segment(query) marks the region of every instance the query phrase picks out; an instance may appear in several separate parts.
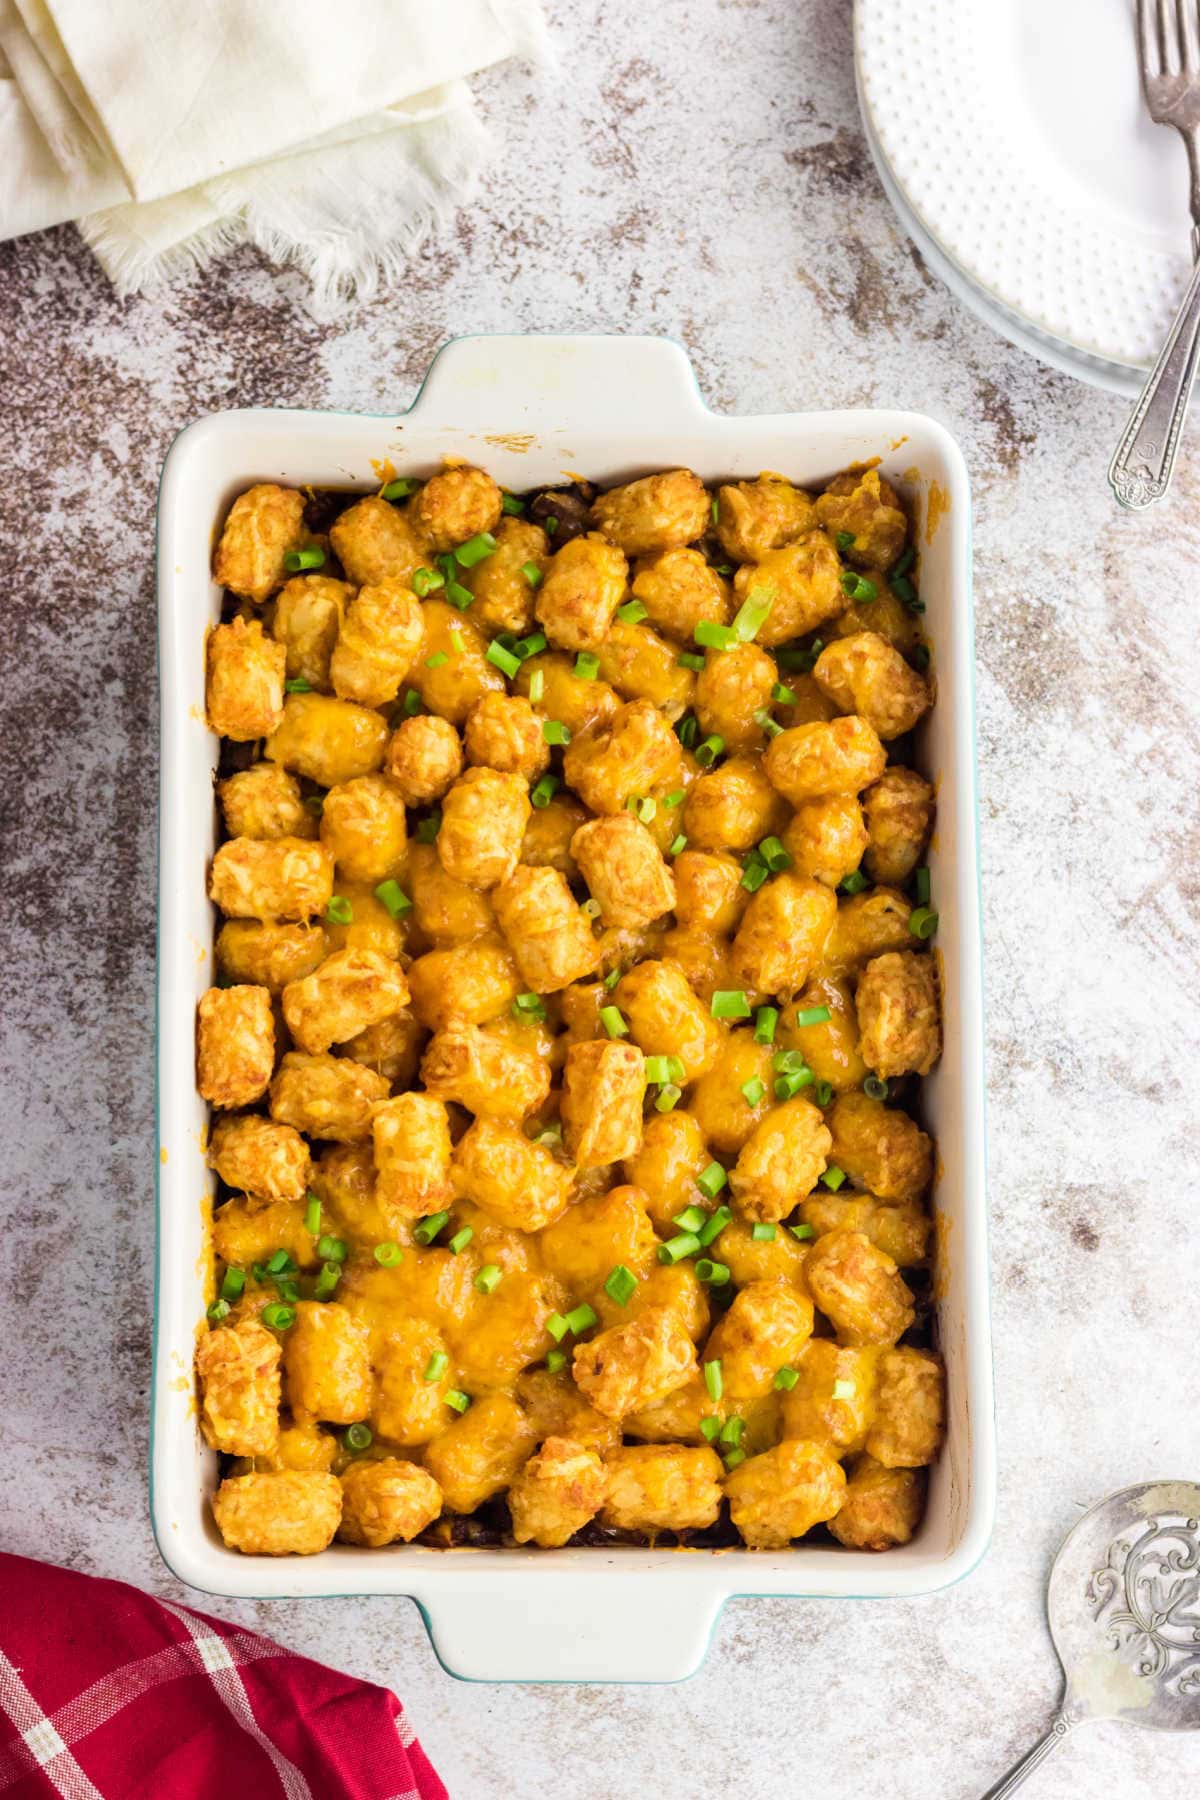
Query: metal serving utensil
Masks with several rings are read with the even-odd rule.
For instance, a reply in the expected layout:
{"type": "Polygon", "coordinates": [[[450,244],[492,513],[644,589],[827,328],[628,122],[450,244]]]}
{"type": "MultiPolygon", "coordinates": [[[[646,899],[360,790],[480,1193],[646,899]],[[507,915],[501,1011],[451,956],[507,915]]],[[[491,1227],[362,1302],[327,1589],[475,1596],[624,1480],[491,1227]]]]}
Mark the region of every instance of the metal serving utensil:
{"type": "Polygon", "coordinates": [[[1128,1488],[1106,1498],[1082,1517],[1062,1544],[1050,1574],[1047,1602],[1051,1634],[1067,1679],[1063,1701],[1047,1732],[983,1800],[1006,1800],[1077,1725],[1102,1718],[1159,1730],[1200,1729],[1200,1485],[1184,1481],[1159,1481],[1128,1488]]]}
{"type": "Polygon", "coordinates": [[[1111,462],[1107,477],[1120,504],[1140,510],[1163,498],[1170,483],[1178,445],[1196,371],[1200,341],[1200,29],[1198,0],[1138,0],[1138,45],[1142,87],[1147,108],[1154,123],[1174,126],[1183,138],[1189,160],[1193,260],[1197,265],[1158,359],[1137,402],[1111,462]]]}

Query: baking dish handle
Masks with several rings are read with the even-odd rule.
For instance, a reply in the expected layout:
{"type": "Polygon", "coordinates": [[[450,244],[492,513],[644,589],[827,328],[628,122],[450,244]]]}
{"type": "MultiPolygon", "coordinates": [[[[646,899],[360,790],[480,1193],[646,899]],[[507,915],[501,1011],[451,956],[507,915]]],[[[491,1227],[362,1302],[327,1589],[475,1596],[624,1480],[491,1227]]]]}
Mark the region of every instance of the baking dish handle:
{"type": "Polygon", "coordinates": [[[434,428],[493,432],[498,447],[520,448],[524,430],[537,421],[529,435],[545,439],[548,418],[556,435],[584,426],[591,432],[610,428],[626,437],[639,431],[672,430],[711,416],[701,400],[690,360],[680,344],[660,337],[565,336],[469,336],[451,341],[437,353],[409,415],[434,428]]]}
{"type": "Polygon", "coordinates": [[[487,1681],[570,1682],[674,1682],[693,1674],[702,1663],[725,1595],[672,1585],[660,1587],[642,1573],[609,1574],[601,1580],[565,1572],[559,1577],[532,1581],[503,1576],[483,1580],[461,1579],[451,1586],[415,1594],[439,1660],[449,1673],[464,1679],[487,1681]]]}

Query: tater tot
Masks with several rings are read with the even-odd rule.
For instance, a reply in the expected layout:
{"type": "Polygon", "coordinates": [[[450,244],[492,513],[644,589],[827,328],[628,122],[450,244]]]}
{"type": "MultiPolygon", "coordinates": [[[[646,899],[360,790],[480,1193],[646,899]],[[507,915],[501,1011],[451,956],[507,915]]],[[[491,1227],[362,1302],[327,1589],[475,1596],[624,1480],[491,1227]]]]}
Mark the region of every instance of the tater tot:
{"type": "Polygon", "coordinates": [[[281,1390],[279,1341],[256,1319],[244,1318],[236,1325],[218,1326],[201,1337],[197,1347],[196,1364],[202,1398],[200,1422],[206,1441],[219,1451],[238,1456],[266,1455],[274,1451],[278,1440],[281,1390]]]}
{"type": "Polygon", "coordinates": [[[672,910],[676,901],[673,877],[648,830],[631,814],[624,813],[591,820],[576,831],[570,849],[593,898],[599,903],[601,919],[606,926],[634,927],[646,924],[672,910]]]}
{"type": "Polygon", "coordinates": [[[311,1161],[308,1146],[295,1129],[254,1113],[217,1118],[213,1124],[208,1147],[208,1163],[229,1187],[269,1199],[298,1200],[303,1197],[311,1175],[311,1161]]]}
{"type": "Polygon", "coordinates": [[[762,758],[748,755],[732,756],[693,783],[685,803],[682,828],[690,847],[712,852],[748,850],[765,836],[779,833],[789,816],[780,796],[767,777],[762,758]]]}
{"type": "Polygon", "coordinates": [[[817,685],[811,674],[787,671],[785,685],[796,698],[779,706],[779,722],[786,728],[812,723],[828,721],[837,715],[837,710],[817,685]]]}
{"type": "Polygon", "coordinates": [[[716,531],[723,548],[732,559],[739,562],[754,562],[773,550],[793,541],[811,529],[815,520],[814,506],[809,496],[780,475],[767,472],[754,481],[723,485],[718,489],[716,531]]]}
{"type": "Polygon", "coordinates": [[[601,675],[624,699],[647,698],[671,720],[679,718],[691,703],[696,680],[691,670],[679,663],[677,649],[644,623],[627,623],[617,618],[596,651],[601,675]]]}
{"type": "Polygon", "coordinates": [[[394,701],[401,685],[421,651],[424,627],[421,606],[406,584],[393,580],[363,586],[347,606],[331,657],[329,678],[338,697],[370,707],[381,708],[394,701]]]}
{"type": "Polygon", "coordinates": [[[367,496],[352,505],[338,517],[330,529],[330,543],[350,582],[357,587],[393,581],[409,586],[416,570],[431,558],[431,545],[415,525],[410,510],[396,507],[378,496],[367,496]]]}
{"type": "Polygon", "coordinates": [[[724,1392],[733,1402],[765,1396],[772,1390],[775,1375],[781,1367],[793,1365],[812,1334],[814,1318],[812,1301],[795,1286],[765,1279],[742,1287],[710,1336],[704,1352],[705,1361],[720,1361],[724,1392]]]}
{"type": "Polygon", "coordinates": [[[421,1048],[425,1040],[425,1033],[418,1021],[408,1012],[400,1012],[377,1022],[343,1042],[338,1048],[338,1053],[348,1056],[358,1063],[385,1076],[393,1088],[404,1088],[413,1084],[418,1068],[421,1048]]]}
{"type": "Polygon", "coordinates": [[[498,1224],[523,1232],[538,1232],[562,1215],[571,1197],[572,1171],[555,1157],[550,1147],[531,1141],[513,1123],[484,1117],[476,1119],[455,1147],[452,1159],[452,1179],[456,1194],[473,1202],[498,1224]]]}
{"type": "Polygon", "coordinates": [[[646,1084],[644,1056],[638,1046],[621,1041],[597,1041],[571,1045],[564,1065],[561,1110],[565,1144],[569,1154],[580,1168],[603,1166],[634,1155],[642,1134],[642,1106],[646,1084]]]}
{"type": "Polygon", "coordinates": [[[574,1349],[573,1368],[575,1383],[597,1410],[614,1420],[656,1403],[697,1373],[695,1345],[673,1308],[663,1306],[648,1308],[627,1322],[604,1331],[574,1349]]]}
{"type": "Polygon", "coordinates": [[[369,1136],[373,1104],[387,1097],[390,1085],[383,1076],[344,1057],[289,1052],[284,1056],[270,1087],[270,1116],[312,1137],[352,1142],[369,1136]]]}
{"type": "Polygon", "coordinates": [[[300,548],[306,537],[303,521],[305,498],[298,490],[269,483],[254,485],[235,499],[223,528],[214,559],[214,580],[236,594],[261,605],[287,578],[285,559],[288,552],[300,548]]]}
{"type": "Polygon", "coordinates": [[[942,1442],[945,1390],[945,1377],[942,1359],[932,1351],[902,1346],[886,1352],[880,1359],[874,1421],[865,1443],[868,1453],[886,1467],[919,1467],[933,1462],[942,1442]]]}
{"type": "Polygon", "coordinates": [[[526,634],[533,623],[535,591],[550,553],[545,530],[531,521],[516,517],[503,517],[495,530],[496,550],[460,575],[460,579],[475,597],[471,612],[474,623],[491,632],[506,631],[518,636],[526,634]]]}
{"type": "Polygon", "coordinates": [[[932,956],[907,951],[887,953],[868,962],[860,975],[856,991],[856,1007],[860,1030],[859,1052],[866,1066],[883,1079],[914,1073],[923,1076],[929,1073],[941,1053],[941,1032],[937,972],[932,956]]]}
{"type": "Polygon", "coordinates": [[[823,948],[838,913],[835,892],[821,882],[784,872],[762,886],[751,898],[734,939],[729,964],[738,983],[761,993],[787,997],[801,987],[821,959],[823,948]]]}
{"type": "Polygon", "coordinates": [[[664,782],[678,783],[683,764],[679,742],[664,716],[645,699],[625,702],[607,722],[599,723],[573,738],[564,755],[564,775],[567,782],[596,814],[623,813],[631,796],[645,796],[664,782]]]}
{"type": "Polygon", "coordinates": [[[919,616],[896,595],[884,572],[868,565],[863,572],[864,578],[875,590],[875,598],[849,603],[844,611],[822,627],[822,638],[826,641],[864,631],[874,631],[882,636],[897,650],[906,653],[911,652],[921,640],[919,616]]]}
{"type": "Polygon", "coordinates": [[[291,693],[285,698],[283,719],[264,744],[265,757],[327,788],[376,771],[383,761],[388,734],[387,722],[379,712],[338,698],[317,693],[291,693]]]}
{"type": "Polygon", "coordinates": [[[521,1118],[540,1108],[550,1091],[550,1068],[538,1051],[525,1051],[495,1032],[494,1027],[455,1025],[433,1035],[421,1062],[421,1075],[428,1091],[444,1099],[456,1101],[473,1114],[504,1118],[521,1118]]]}
{"type": "Polygon", "coordinates": [[[914,1321],[913,1297],[891,1258],[875,1247],[863,1233],[838,1230],[824,1234],[814,1242],[805,1265],[805,1279],[817,1305],[835,1328],[840,1342],[850,1345],[893,1345],[914,1321]]]}
{"type": "MultiPolygon", "coordinates": [[[[445,1406],[445,1394],[454,1382],[448,1360],[440,1365],[441,1373],[431,1378],[425,1375],[433,1358],[446,1356],[446,1341],[437,1325],[425,1319],[389,1310],[383,1323],[373,1329],[372,1360],[376,1378],[371,1415],[371,1427],[380,1436],[408,1449],[417,1449],[433,1440],[445,1427],[451,1415],[445,1406]]],[[[373,1317],[369,1307],[365,1317],[373,1317]]]]}
{"type": "Polygon", "coordinates": [[[845,1171],[852,1184],[887,1202],[906,1203],[921,1200],[931,1184],[933,1173],[933,1142],[906,1113],[860,1093],[839,1095],[830,1114],[829,1124],[833,1139],[830,1160],[845,1171]]]}
{"type": "Polygon", "coordinates": [[[736,1155],[770,1107],[773,1081],[771,1046],[757,1043],[752,1028],[728,1032],[714,1064],[697,1082],[686,1103],[708,1145],[722,1154],[736,1155]],[[758,1099],[752,1102],[746,1088],[754,1094],[756,1082],[762,1091],[758,1099]]]}
{"type": "Polygon", "coordinates": [[[213,858],[208,895],[226,916],[266,921],[286,920],[303,921],[325,910],[332,892],[333,859],[322,845],[290,836],[271,840],[233,839],[221,845],[213,858]]]}
{"type": "Polygon", "coordinates": [[[650,475],[602,493],[593,506],[593,519],[604,536],[629,556],[648,555],[686,546],[703,535],[709,521],[709,497],[700,479],[690,471],[681,469],[650,475]]]}
{"type": "Polygon", "coordinates": [[[513,1523],[513,1539],[519,1544],[534,1542],[544,1547],[561,1547],[599,1512],[607,1488],[604,1466],[595,1450],[573,1439],[552,1436],[545,1439],[539,1451],[529,1459],[509,1490],[508,1501],[513,1523]]]}
{"type": "Polygon", "coordinates": [[[607,1492],[601,1515],[602,1522],[613,1529],[640,1532],[699,1530],[715,1523],[720,1509],[722,1468],[717,1454],[708,1446],[650,1445],[622,1446],[607,1456],[607,1492]]]}
{"type": "Polygon", "coordinates": [[[322,1472],[285,1470],[259,1472],[225,1478],[212,1499],[213,1514],[226,1546],[242,1553],[264,1555],[315,1554],[329,1547],[341,1519],[342,1488],[335,1474],[322,1472]]]}
{"type": "MultiPolygon", "coordinates": [[[[651,1308],[664,1306],[673,1311],[694,1342],[699,1343],[706,1337],[712,1319],[707,1289],[697,1276],[691,1263],[685,1261],[673,1266],[648,1261],[645,1273],[640,1275],[635,1289],[627,1301],[616,1301],[603,1285],[593,1288],[590,1300],[604,1328],[623,1323],[651,1308]]],[[[673,1235],[680,1229],[672,1224],[667,1235],[673,1235]]]]}
{"type": "Polygon", "coordinates": [[[228,835],[233,838],[274,839],[285,837],[312,839],[318,835],[317,813],[305,806],[297,779],[285,770],[270,762],[261,762],[233,774],[218,784],[218,795],[228,835]]]}
{"type": "Polygon", "coordinates": [[[588,920],[570,890],[565,877],[552,867],[521,865],[491,893],[496,916],[528,991],[540,994],[556,993],[594,972],[600,952],[588,920]]]}
{"type": "Polygon", "coordinates": [[[279,723],[283,715],[285,654],[282,646],[264,636],[262,622],[238,617],[213,629],[207,643],[206,711],[209,728],[239,743],[268,735],[279,723]]]}
{"type": "Polygon", "coordinates": [[[862,804],[868,842],[863,859],[864,867],[874,882],[898,886],[908,879],[919,862],[931,829],[934,812],[934,792],[930,783],[914,771],[896,766],[887,768],[878,780],[863,795],[862,804]]]}
{"type": "Polygon", "coordinates": [[[852,1193],[835,1194],[817,1190],[801,1203],[801,1215],[818,1236],[839,1229],[861,1232],[901,1268],[912,1267],[926,1261],[933,1222],[921,1202],[883,1203],[870,1194],[852,1193]]]}
{"type": "Polygon", "coordinates": [[[566,1373],[554,1374],[544,1367],[524,1370],[516,1380],[516,1394],[539,1442],[553,1436],[566,1437],[602,1453],[620,1442],[620,1428],[615,1422],[607,1419],[587,1402],[566,1373]]]}
{"type": "Polygon", "coordinates": [[[674,859],[672,867],[676,890],[675,912],[679,926],[692,927],[715,935],[735,932],[749,899],[749,893],[742,883],[743,867],[732,855],[687,848],[674,859]]]}
{"type": "Polygon", "coordinates": [[[305,681],[314,687],[324,689],[330,686],[330,661],[345,611],[355,591],[351,584],[320,574],[295,576],[287,582],[276,598],[271,628],[273,637],[285,650],[287,678],[305,681]]]}
{"type": "MultiPolygon", "coordinates": [[[[305,1207],[300,1199],[265,1199],[252,1195],[237,1195],[217,1207],[213,1216],[212,1237],[214,1253],[227,1264],[244,1269],[267,1260],[282,1248],[300,1268],[309,1269],[316,1265],[315,1238],[305,1227],[305,1207]]],[[[262,1303],[276,1296],[272,1292],[263,1292],[262,1303]]]]}
{"type": "Polygon", "coordinates": [[[848,471],[837,476],[815,502],[816,519],[832,534],[848,534],[851,539],[844,551],[847,560],[859,566],[890,567],[902,553],[907,533],[907,522],[894,488],[874,468],[863,471],[848,471]]]}
{"type": "Polygon", "coordinates": [[[844,1498],[838,1513],[828,1523],[832,1535],[847,1548],[881,1552],[910,1542],[920,1520],[924,1504],[924,1479],[918,1470],[886,1468],[867,1455],[857,1458],[850,1471],[844,1498]]]}
{"type": "Polygon", "coordinates": [[[468,768],[446,795],[436,847],[442,866],[451,877],[486,892],[508,879],[517,867],[523,838],[531,809],[526,786],[519,776],[485,768],[468,768]]]}
{"type": "Polygon", "coordinates": [[[572,651],[596,650],[604,640],[627,590],[628,563],[622,551],[596,534],[570,540],[551,557],[535,600],[535,614],[553,646],[572,651]]]}
{"type": "Polygon", "coordinates": [[[215,1106],[230,1108],[251,1105],[265,1093],[274,1068],[275,1038],[271,999],[266,989],[255,985],[208,989],[199,1001],[197,1025],[197,1084],[201,1096],[215,1106]]]}
{"type": "Polygon", "coordinates": [[[541,721],[528,701],[521,696],[496,693],[486,695],[476,703],[468,716],[464,731],[464,745],[468,763],[520,776],[527,783],[533,782],[549,766],[550,750],[543,737],[541,721]]]}
{"type": "Polygon", "coordinates": [[[423,807],[441,799],[462,771],[464,761],[462,743],[453,725],[438,716],[421,714],[402,720],[388,741],[383,770],[407,807],[423,807]]]}
{"type": "Polygon", "coordinates": [[[779,678],[775,661],[754,643],[743,643],[726,650],[709,650],[695,686],[695,710],[703,733],[720,735],[728,751],[737,752],[761,748],[766,734],[754,715],[770,709],[772,691],[779,678]]]}
{"type": "Polygon", "coordinates": [[[877,888],[840,902],[836,921],[825,946],[824,967],[828,972],[842,975],[853,974],[872,958],[890,951],[912,948],[913,938],[909,924],[913,905],[902,892],[889,888],[877,888]]]}
{"type": "Polygon", "coordinates": [[[536,679],[541,678],[541,697],[537,705],[543,717],[561,722],[575,738],[593,724],[606,722],[614,716],[620,703],[617,693],[606,681],[584,678],[576,674],[576,658],[557,651],[546,651],[523,661],[513,681],[519,694],[527,698],[536,679]]]}
{"type": "Polygon", "coordinates": [[[532,812],[522,841],[521,862],[526,865],[552,867],[570,882],[579,874],[569,847],[575,831],[586,821],[588,814],[579,802],[566,792],[560,792],[552,797],[547,804],[536,806],[532,812]]]}
{"type": "Polygon", "coordinates": [[[377,1178],[377,1199],[394,1212],[414,1219],[444,1209],[454,1196],[450,1176],[452,1150],[448,1114],[442,1101],[429,1094],[411,1091],[388,1098],[373,1109],[372,1132],[377,1178]]]}
{"type": "Polygon", "coordinates": [[[782,1396],[781,1407],[784,1438],[812,1440],[829,1446],[839,1458],[862,1448],[874,1414],[879,1351],[871,1347],[842,1346],[829,1338],[813,1338],[794,1362],[796,1381],[782,1396]]]}
{"type": "Polygon", "coordinates": [[[312,974],[285,987],[282,997],[283,1012],[290,1034],[300,1049],[315,1056],[399,1011],[409,1000],[408,984],[400,964],[374,951],[349,948],[332,952],[312,974]]]}
{"type": "Polygon", "coordinates": [[[505,1013],[522,988],[514,961],[507,948],[497,940],[482,938],[469,943],[431,951],[415,960],[407,970],[413,1008],[420,1022],[434,1032],[457,1020],[478,1025],[505,1013]]]}
{"type": "Polygon", "coordinates": [[[320,824],[321,840],[334,858],[338,874],[348,881],[376,885],[403,872],[406,848],[406,816],[401,795],[384,775],[375,774],[355,778],[332,787],[325,797],[320,824]]]}
{"type": "Polygon", "coordinates": [[[714,1065],[725,1038],[721,1027],[691,989],[681,968],[671,961],[649,960],[639,963],[619,980],[613,998],[628,1022],[632,1039],[646,1055],[674,1055],[684,1064],[684,1083],[695,1081],[714,1065]]]}
{"type": "Polygon", "coordinates": [[[414,528],[440,553],[450,551],[478,534],[492,532],[500,521],[502,513],[502,493],[494,479],[484,471],[474,466],[448,466],[424,484],[410,503],[414,528]]]}
{"type": "Polygon", "coordinates": [[[696,1178],[712,1159],[699,1123],[690,1113],[677,1109],[667,1113],[652,1112],[645,1122],[641,1145],[623,1164],[626,1180],[645,1192],[649,1215],[657,1229],[670,1235],[674,1230],[673,1217],[696,1200],[696,1178]]]}
{"type": "Polygon", "coordinates": [[[770,1109],[742,1149],[729,1178],[731,1190],[741,1212],[752,1221],[771,1222],[785,1218],[800,1199],[810,1192],[826,1167],[832,1139],[820,1109],[803,1098],[793,1098],[770,1109]]]}
{"type": "Polygon", "coordinates": [[[286,984],[311,972],[325,956],[327,948],[325,934],[320,924],[284,924],[235,919],[226,921],[219,932],[215,948],[217,967],[228,982],[265,986],[273,997],[279,995],[286,984]]]}
{"type": "Polygon", "coordinates": [[[726,624],[731,614],[730,587],[698,550],[684,548],[669,550],[639,561],[632,584],[632,595],[645,606],[649,620],[654,627],[679,642],[691,643],[696,625],[703,621],[726,624]]]}
{"type": "Polygon", "coordinates": [[[749,1548],[783,1548],[793,1539],[804,1536],[814,1526],[834,1517],[842,1504],[846,1483],[844,1471],[826,1447],[808,1440],[790,1440],[745,1461],[726,1477],[725,1490],[733,1523],[749,1548]]]}
{"type": "Polygon", "coordinates": [[[350,949],[367,952],[395,961],[401,956],[406,944],[406,918],[394,918],[376,895],[372,886],[339,879],[336,897],[344,903],[350,914],[347,918],[340,906],[341,923],[326,916],[324,929],[330,951],[350,949]]]}
{"type": "Polygon", "coordinates": [[[752,1224],[736,1216],[721,1232],[709,1254],[729,1268],[732,1280],[739,1288],[754,1282],[783,1282],[803,1288],[803,1266],[807,1256],[807,1247],[800,1244],[790,1231],[778,1230],[768,1239],[754,1237],[752,1224]]]}
{"type": "Polygon", "coordinates": [[[623,1185],[582,1200],[543,1232],[539,1247],[547,1269],[572,1293],[588,1294],[600,1286],[617,1263],[622,1263],[640,1277],[650,1270],[657,1245],[647,1208],[647,1196],[636,1186],[623,1185]]]}
{"type": "Polygon", "coordinates": [[[771,740],[765,755],[766,774],[773,785],[793,806],[832,794],[855,794],[880,777],[886,762],[886,752],[871,724],[852,714],[826,722],[811,723],[790,729],[771,740]]]}
{"type": "Polygon", "coordinates": [[[407,890],[413,903],[413,918],[424,938],[437,946],[463,943],[496,930],[496,917],[488,896],[449,875],[442,866],[435,846],[415,842],[410,844],[406,874],[407,890]]]}
{"type": "Polygon", "coordinates": [[[834,889],[859,866],[868,842],[861,805],[853,795],[839,794],[803,802],[797,807],[782,836],[783,845],[792,858],[792,866],[797,875],[810,877],[834,889]]]}
{"type": "Polygon", "coordinates": [[[860,1087],[869,1071],[858,1052],[858,1025],[851,988],[845,980],[820,974],[809,982],[794,1002],[782,1012],[776,1032],[776,1043],[782,1050],[799,1050],[818,1081],[825,1081],[837,1092],[860,1087]],[[817,1019],[802,1025],[797,1022],[800,1014],[819,1013],[823,1010],[829,1013],[829,1019],[817,1019]]]}
{"type": "Polygon", "coordinates": [[[842,712],[863,717],[884,742],[912,729],[932,704],[929,684],[882,636],[870,630],[834,640],[821,653],[813,669],[814,679],[842,712]]]}
{"type": "Polygon", "coordinates": [[[344,1501],[338,1536],[342,1541],[377,1548],[396,1541],[409,1542],[438,1517],[442,1507],[442,1493],[433,1477],[415,1464],[396,1457],[351,1463],[340,1476],[344,1501]]]}
{"type": "Polygon", "coordinates": [[[815,630],[843,609],[845,601],[837,555],[825,532],[816,530],[785,546],[765,553],[759,560],[742,564],[734,575],[734,599],[735,605],[755,595],[771,598],[771,609],[757,633],[757,643],[771,648],[815,630]]]}
{"type": "Polygon", "coordinates": [[[488,639],[470,617],[444,601],[431,598],[422,603],[424,630],[423,651],[409,672],[408,681],[431,712],[460,727],[472,709],[485,694],[505,692],[505,678],[499,669],[487,660],[488,639]]]}
{"type": "Polygon", "coordinates": [[[510,1486],[535,1446],[535,1434],[520,1407],[507,1394],[496,1392],[481,1396],[425,1450],[425,1464],[441,1489],[447,1509],[463,1515],[474,1511],[485,1501],[510,1486]]]}
{"type": "Polygon", "coordinates": [[[283,1337],[283,1363],[292,1415],[346,1425],[367,1417],[371,1404],[372,1381],[366,1330],[347,1308],[335,1302],[299,1301],[295,1307],[295,1322],[283,1337]]]}

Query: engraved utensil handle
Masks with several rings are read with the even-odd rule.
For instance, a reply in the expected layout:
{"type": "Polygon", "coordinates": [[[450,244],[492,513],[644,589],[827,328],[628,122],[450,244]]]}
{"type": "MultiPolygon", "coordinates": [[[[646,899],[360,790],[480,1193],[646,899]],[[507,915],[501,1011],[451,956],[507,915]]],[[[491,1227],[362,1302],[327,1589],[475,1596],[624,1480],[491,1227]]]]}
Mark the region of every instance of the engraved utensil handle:
{"type": "Polygon", "coordinates": [[[1022,1786],[1028,1775],[1048,1757],[1064,1740],[1074,1721],[1060,1712],[1046,1732],[997,1785],[989,1789],[982,1800],[1005,1800],[1022,1786]]]}
{"type": "Polygon", "coordinates": [[[1200,339],[1200,265],[1198,261],[1163,348],[1136,405],[1109,467],[1108,478],[1118,501],[1127,508],[1143,509],[1163,498],[1169,486],[1179,440],[1196,371],[1200,339]]]}

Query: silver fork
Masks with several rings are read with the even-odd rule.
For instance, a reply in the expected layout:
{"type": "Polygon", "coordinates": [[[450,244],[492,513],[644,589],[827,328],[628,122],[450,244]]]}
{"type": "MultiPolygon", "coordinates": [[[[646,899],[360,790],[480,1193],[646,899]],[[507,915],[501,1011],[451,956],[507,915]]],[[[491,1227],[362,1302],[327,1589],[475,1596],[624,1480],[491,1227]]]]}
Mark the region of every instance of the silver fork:
{"type": "Polygon", "coordinates": [[[1161,499],[1168,489],[1200,355],[1200,47],[1200,3],[1196,0],[1138,0],[1138,44],[1142,86],[1148,111],[1155,123],[1174,126],[1184,140],[1189,160],[1194,271],[1158,359],[1139,398],[1111,462],[1107,477],[1120,504],[1141,510],[1161,499]]]}

